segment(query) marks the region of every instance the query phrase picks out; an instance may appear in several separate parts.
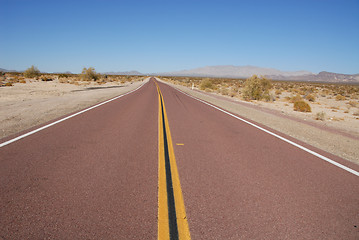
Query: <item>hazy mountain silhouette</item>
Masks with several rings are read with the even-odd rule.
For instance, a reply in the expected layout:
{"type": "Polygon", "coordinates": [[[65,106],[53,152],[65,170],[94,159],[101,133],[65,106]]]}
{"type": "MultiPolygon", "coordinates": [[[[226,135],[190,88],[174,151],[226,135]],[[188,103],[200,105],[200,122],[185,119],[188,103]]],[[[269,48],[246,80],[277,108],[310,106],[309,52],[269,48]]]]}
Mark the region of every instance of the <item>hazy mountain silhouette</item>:
{"type": "Polygon", "coordinates": [[[359,82],[359,74],[349,75],[351,74],[343,74],[327,72],[321,72],[317,74],[307,71],[281,71],[276,69],[270,68],[264,68],[253,66],[240,66],[222,65],[220,66],[209,66],[187,70],[178,71],[172,72],[158,73],[158,75],[171,76],[178,76],[201,77],[212,77],[235,78],[247,78],[255,74],[265,76],[274,80],[284,80],[288,81],[292,80],[297,81],[306,81],[329,82],[359,82]]]}

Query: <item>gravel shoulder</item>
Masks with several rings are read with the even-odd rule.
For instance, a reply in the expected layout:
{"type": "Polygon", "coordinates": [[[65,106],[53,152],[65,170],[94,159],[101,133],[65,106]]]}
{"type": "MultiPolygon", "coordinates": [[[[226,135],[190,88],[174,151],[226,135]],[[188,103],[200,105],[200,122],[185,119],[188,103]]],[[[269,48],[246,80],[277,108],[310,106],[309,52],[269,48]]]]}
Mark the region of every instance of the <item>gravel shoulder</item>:
{"type": "Polygon", "coordinates": [[[289,116],[282,114],[278,111],[262,106],[260,107],[254,104],[241,101],[237,101],[224,97],[213,94],[190,89],[190,88],[166,82],[164,82],[190,95],[208,102],[236,114],[261,124],[299,140],[318,148],[348,160],[357,164],[359,164],[359,136],[355,132],[351,133],[342,129],[330,127],[304,120],[295,116],[295,114],[289,116]]]}
{"type": "Polygon", "coordinates": [[[78,111],[135,89],[148,80],[148,79],[141,81],[121,83],[116,82],[99,85],[93,83],[85,85],[77,85],[57,82],[58,80],[50,82],[35,81],[24,84],[17,83],[10,87],[0,87],[0,139],[7,137],[33,127],[47,122],[68,114],[78,111]]]}

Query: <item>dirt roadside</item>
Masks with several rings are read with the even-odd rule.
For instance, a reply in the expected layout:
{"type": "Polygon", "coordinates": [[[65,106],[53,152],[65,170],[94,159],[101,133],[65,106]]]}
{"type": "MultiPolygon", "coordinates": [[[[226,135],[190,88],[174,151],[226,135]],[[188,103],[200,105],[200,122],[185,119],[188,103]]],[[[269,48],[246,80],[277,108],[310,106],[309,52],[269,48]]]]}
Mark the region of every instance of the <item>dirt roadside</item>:
{"type": "Polygon", "coordinates": [[[309,121],[307,122],[293,116],[286,116],[277,111],[263,107],[259,107],[250,103],[234,101],[229,98],[222,97],[212,94],[191,89],[183,86],[177,85],[163,81],[163,82],[180,90],[190,95],[208,102],[229,111],[269,127],[306,143],[355,163],[359,165],[359,136],[356,134],[352,134],[330,127],[324,127],[309,121]]]}

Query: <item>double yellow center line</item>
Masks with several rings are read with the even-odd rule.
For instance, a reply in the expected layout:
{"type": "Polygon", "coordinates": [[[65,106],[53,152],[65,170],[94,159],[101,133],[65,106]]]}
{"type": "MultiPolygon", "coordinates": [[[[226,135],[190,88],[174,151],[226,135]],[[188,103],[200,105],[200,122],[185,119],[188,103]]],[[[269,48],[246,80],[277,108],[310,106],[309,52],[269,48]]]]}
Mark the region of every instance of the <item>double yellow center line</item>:
{"type": "Polygon", "coordinates": [[[185,209],[179,178],[172,142],[170,130],[163,98],[161,91],[157,83],[155,81],[158,90],[159,106],[158,126],[159,132],[159,168],[158,191],[158,240],[168,239],[172,240],[179,239],[191,239],[185,209]]]}

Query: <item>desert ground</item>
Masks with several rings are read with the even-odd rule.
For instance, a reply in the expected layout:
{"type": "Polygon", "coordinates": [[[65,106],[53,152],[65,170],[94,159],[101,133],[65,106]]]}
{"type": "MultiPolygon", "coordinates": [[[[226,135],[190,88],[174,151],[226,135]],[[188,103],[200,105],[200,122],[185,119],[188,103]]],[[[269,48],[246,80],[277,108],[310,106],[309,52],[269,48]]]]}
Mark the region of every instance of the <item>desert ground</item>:
{"type": "MultiPolygon", "coordinates": [[[[236,80],[213,80],[212,86],[203,88],[200,83],[205,79],[191,78],[164,77],[157,79],[165,82],[189,94],[268,127],[338,156],[359,164],[359,86],[333,85],[306,83],[273,82],[269,94],[270,98],[266,100],[244,100],[242,96],[243,88],[243,83],[236,80]],[[293,99],[299,97],[310,105],[311,112],[293,111],[293,99]]],[[[62,78],[57,75],[30,79],[16,77],[15,81],[11,75],[4,77],[0,89],[0,138],[4,139],[23,131],[85,108],[132,90],[144,83],[149,78],[119,76],[93,81],[82,81],[76,76],[67,76],[62,78]]]]}

